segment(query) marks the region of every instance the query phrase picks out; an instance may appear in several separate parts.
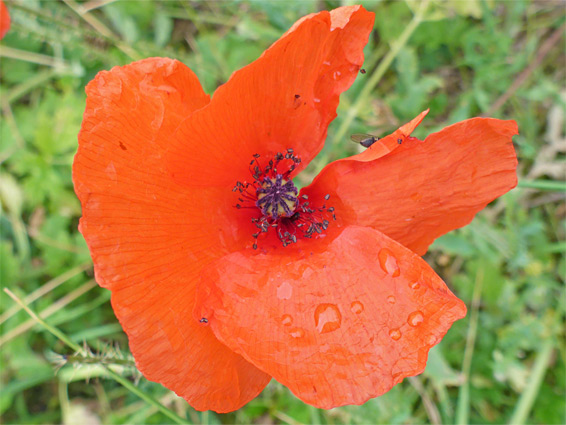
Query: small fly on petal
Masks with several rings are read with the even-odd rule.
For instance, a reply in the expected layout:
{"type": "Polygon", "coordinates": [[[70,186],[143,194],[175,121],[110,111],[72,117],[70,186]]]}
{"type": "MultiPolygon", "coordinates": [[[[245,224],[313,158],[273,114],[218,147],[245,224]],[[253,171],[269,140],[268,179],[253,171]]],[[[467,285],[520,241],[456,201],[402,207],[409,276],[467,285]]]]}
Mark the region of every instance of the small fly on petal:
{"type": "Polygon", "coordinates": [[[350,137],[353,142],[358,143],[363,146],[363,147],[368,148],[374,144],[375,142],[379,140],[379,137],[369,134],[354,134],[350,136],[350,137]]]}

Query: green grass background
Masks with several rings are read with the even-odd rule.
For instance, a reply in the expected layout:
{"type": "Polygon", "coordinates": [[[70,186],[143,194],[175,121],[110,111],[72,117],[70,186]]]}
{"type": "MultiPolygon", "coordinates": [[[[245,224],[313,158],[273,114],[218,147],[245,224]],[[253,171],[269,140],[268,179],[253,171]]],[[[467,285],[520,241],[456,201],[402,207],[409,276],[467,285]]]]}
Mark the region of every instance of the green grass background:
{"type": "Polygon", "coordinates": [[[94,284],[90,256],[76,225],[82,212],[71,183],[71,166],[85,103],[84,87],[99,71],[154,55],[180,59],[194,70],[209,94],[235,70],[254,60],[300,16],[323,9],[330,10],[349,1],[248,1],[218,2],[50,1],[24,0],[7,2],[13,26],[0,45],[1,74],[0,193],[1,204],[0,282],[47,322],[41,325],[1,291],[1,373],[0,410],[3,423],[203,423],[322,424],[405,423],[565,423],[565,245],[564,239],[565,203],[565,7],[562,1],[362,1],[365,7],[376,12],[375,29],[366,48],[365,76],[360,74],[350,90],[342,95],[337,119],[332,123],[324,150],[301,177],[305,185],[327,162],[355,153],[358,147],[348,141],[351,132],[385,134],[430,106],[431,112],[415,135],[421,137],[447,125],[479,114],[518,121],[520,133],[514,140],[519,158],[520,185],[484,210],[469,226],[439,238],[425,258],[468,305],[469,316],[455,324],[440,345],[432,350],[426,371],[361,406],[350,406],[324,411],[305,405],[275,381],[256,399],[237,412],[224,415],[197,412],[161,385],[146,381],[134,368],[125,336],[112,313],[108,292],[94,284]]]}

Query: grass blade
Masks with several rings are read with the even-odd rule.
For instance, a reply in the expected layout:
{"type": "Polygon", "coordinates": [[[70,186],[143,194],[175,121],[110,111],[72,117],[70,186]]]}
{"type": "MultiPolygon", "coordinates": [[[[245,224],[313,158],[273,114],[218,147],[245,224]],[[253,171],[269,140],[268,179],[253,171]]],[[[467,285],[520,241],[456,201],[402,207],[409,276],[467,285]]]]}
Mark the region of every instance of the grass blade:
{"type": "Polygon", "coordinates": [[[367,100],[372,91],[382,78],[399,53],[409,40],[411,36],[424,19],[430,2],[426,0],[420,3],[419,9],[411,21],[406,27],[396,43],[395,43],[368,80],[366,84],[361,91],[359,96],[348,111],[346,116],[339,127],[331,141],[331,147],[344,138],[352,122],[357,115],[360,108],[367,100]]]}
{"type": "Polygon", "coordinates": [[[461,425],[469,424],[470,398],[470,376],[471,366],[478,326],[479,312],[479,308],[484,277],[482,267],[477,271],[472,300],[470,320],[470,324],[468,330],[462,368],[462,372],[464,377],[464,382],[461,387],[459,393],[456,414],[456,424],[461,425]]]}
{"type": "Polygon", "coordinates": [[[526,386],[525,390],[522,394],[508,423],[515,425],[521,425],[525,423],[536,399],[539,390],[543,379],[550,365],[554,348],[554,343],[553,339],[547,339],[542,345],[537,354],[528,385],[526,386]]]}
{"type": "MultiPolygon", "coordinates": [[[[115,372],[106,365],[102,365],[113,379],[122,385],[131,392],[156,408],[170,419],[179,424],[185,424],[190,423],[186,419],[182,418],[173,411],[164,406],[157,400],[140,390],[132,383],[115,372]]],[[[8,289],[4,287],[4,292],[8,295],[24,310],[29,314],[32,319],[45,329],[63,342],[77,353],[84,357],[88,357],[88,352],[85,348],[74,342],[60,330],[50,325],[40,317],[12,292],[8,289]]]]}
{"type": "Polygon", "coordinates": [[[534,180],[530,181],[522,180],[518,182],[518,187],[525,188],[542,190],[543,191],[551,191],[566,192],[566,182],[555,181],[551,180],[534,180]]]}

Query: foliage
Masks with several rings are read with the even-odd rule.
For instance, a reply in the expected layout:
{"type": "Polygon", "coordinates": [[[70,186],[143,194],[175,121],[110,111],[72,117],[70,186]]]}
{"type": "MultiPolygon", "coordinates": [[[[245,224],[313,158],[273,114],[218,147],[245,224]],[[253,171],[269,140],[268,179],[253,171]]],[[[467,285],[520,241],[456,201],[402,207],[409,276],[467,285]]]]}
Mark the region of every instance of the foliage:
{"type": "Polygon", "coordinates": [[[376,27],[366,51],[366,71],[342,97],[337,118],[330,127],[328,145],[303,176],[311,176],[329,160],[355,153],[357,146],[336,135],[343,124],[349,132],[387,133],[429,106],[431,111],[417,137],[450,123],[482,114],[519,121],[520,135],[516,137],[521,185],[478,215],[471,225],[440,238],[426,258],[469,307],[468,317],[458,322],[431,355],[426,372],[399,385],[390,392],[365,404],[321,411],[305,405],[274,381],[260,396],[239,411],[225,415],[197,412],[164,388],[141,377],[131,362],[126,338],[112,312],[108,292],[94,284],[89,254],[77,228],[81,208],[73,192],[70,170],[85,101],[84,87],[98,71],[148,56],[167,56],[179,59],[194,69],[209,94],[234,71],[255,59],[301,15],[341,5],[335,1],[134,2],[128,1],[46,2],[25,0],[7,2],[13,26],[1,44],[0,198],[1,202],[0,283],[29,304],[47,323],[63,332],[68,345],[38,324],[5,293],[1,292],[1,372],[0,413],[5,423],[78,423],[90,418],[97,423],[165,423],[175,419],[159,410],[159,405],[192,423],[313,423],[342,424],[385,423],[565,423],[565,274],[564,209],[565,102],[565,10],[559,1],[431,0],[425,12],[421,1],[362,1],[366,8],[377,12],[376,27]],[[395,52],[374,89],[368,83],[389,52],[395,52]],[[563,33],[541,58],[542,45],[561,27],[563,33]],[[416,15],[422,18],[406,42],[398,43],[416,15]],[[356,107],[353,122],[344,121],[352,107],[356,107]],[[498,99],[507,94],[510,98],[500,106],[498,99]],[[151,400],[139,399],[139,390],[151,400]]]}

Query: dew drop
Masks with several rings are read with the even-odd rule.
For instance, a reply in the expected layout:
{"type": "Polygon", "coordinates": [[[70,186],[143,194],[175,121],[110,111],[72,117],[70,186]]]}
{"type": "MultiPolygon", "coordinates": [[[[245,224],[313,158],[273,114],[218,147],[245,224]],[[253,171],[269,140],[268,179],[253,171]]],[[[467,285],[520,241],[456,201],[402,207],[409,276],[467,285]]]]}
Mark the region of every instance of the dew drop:
{"type": "Polygon", "coordinates": [[[313,98],[313,100],[315,103],[319,103],[322,101],[318,98],[313,98]]]}
{"type": "Polygon", "coordinates": [[[392,339],[396,341],[400,339],[401,337],[401,331],[398,329],[393,329],[389,331],[389,335],[392,339]]]}
{"type": "Polygon", "coordinates": [[[277,289],[277,296],[279,299],[284,300],[290,299],[292,292],[293,289],[291,285],[287,282],[283,282],[277,289]]]}
{"type": "Polygon", "coordinates": [[[385,248],[380,250],[378,256],[380,265],[382,269],[393,277],[398,277],[400,274],[400,269],[398,265],[397,260],[393,255],[393,253],[388,249],[385,248]]]}
{"type": "Polygon", "coordinates": [[[314,313],[315,326],[319,333],[325,333],[334,331],[341,326],[341,314],[337,306],[333,304],[324,303],[317,306],[314,313]]]}
{"type": "Polygon", "coordinates": [[[390,304],[395,304],[396,300],[396,298],[392,295],[387,297],[387,302],[390,304]]]}
{"type": "Polygon", "coordinates": [[[438,338],[436,336],[432,335],[427,339],[427,344],[431,346],[433,346],[437,344],[438,342],[438,338]]]}
{"type": "Polygon", "coordinates": [[[421,285],[419,285],[421,284],[417,281],[409,284],[410,288],[415,290],[419,289],[421,285]]]}
{"type": "Polygon", "coordinates": [[[294,338],[300,338],[304,336],[304,330],[300,328],[294,328],[289,331],[290,335],[294,338]]]}
{"type": "Polygon", "coordinates": [[[341,72],[339,71],[335,71],[333,74],[333,76],[334,80],[338,80],[340,78],[341,74],[341,72]]]}
{"type": "Polygon", "coordinates": [[[409,315],[407,321],[409,325],[415,327],[420,325],[424,320],[424,316],[422,312],[420,311],[415,311],[410,314],[409,315]]]}
{"type": "Polygon", "coordinates": [[[281,317],[281,323],[285,326],[289,326],[293,323],[293,319],[290,315],[286,314],[281,317]]]}
{"type": "Polygon", "coordinates": [[[360,302],[359,301],[355,301],[351,303],[351,310],[354,314],[358,314],[362,313],[364,309],[364,305],[360,302]]]}

